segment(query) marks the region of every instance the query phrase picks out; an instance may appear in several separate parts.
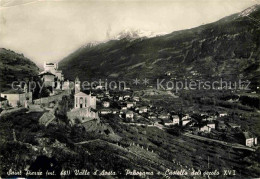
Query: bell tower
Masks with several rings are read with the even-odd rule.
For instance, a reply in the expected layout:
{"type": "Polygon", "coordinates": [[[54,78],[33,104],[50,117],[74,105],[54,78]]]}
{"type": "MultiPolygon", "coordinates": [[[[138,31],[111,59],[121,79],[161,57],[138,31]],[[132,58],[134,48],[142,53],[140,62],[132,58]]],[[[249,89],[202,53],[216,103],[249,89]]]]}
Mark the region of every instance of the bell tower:
{"type": "Polygon", "coordinates": [[[80,91],[80,83],[81,83],[78,77],[76,77],[75,82],[75,94],[79,93],[80,91]]]}

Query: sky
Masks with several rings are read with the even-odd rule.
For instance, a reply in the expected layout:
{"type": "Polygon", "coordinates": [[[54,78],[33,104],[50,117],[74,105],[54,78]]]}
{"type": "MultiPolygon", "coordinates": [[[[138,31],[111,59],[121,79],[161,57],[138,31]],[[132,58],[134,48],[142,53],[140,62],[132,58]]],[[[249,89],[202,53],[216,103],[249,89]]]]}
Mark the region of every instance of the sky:
{"type": "Polygon", "coordinates": [[[191,28],[204,24],[216,21],[224,17],[241,11],[251,6],[260,2],[260,0],[83,0],[0,0],[0,47],[10,49],[18,53],[22,53],[37,64],[41,66],[44,61],[53,62],[59,61],[80,47],[90,42],[105,41],[112,38],[125,29],[136,29],[158,33],[170,33],[174,31],[191,28]]]}

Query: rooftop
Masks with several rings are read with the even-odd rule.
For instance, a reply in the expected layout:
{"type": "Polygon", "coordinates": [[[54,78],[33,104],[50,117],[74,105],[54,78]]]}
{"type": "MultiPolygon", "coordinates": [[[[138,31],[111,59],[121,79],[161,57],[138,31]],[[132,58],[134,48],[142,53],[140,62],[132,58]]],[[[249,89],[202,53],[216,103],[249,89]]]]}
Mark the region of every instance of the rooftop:
{"type": "Polygon", "coordinates": [[[50,75],[56,76],[48,71],[44,71],[40,73],[39,76],[50,75]]]}
{"type": "Polygon", "coordinates": [[[133,114],[133,111],[127,111],[126,114],[133,114]]]}
{"type": "Polygon", "coordinates": [[[76,96],[88,96],[86,93],[80,92],[76,94],[74,95],[76,96]]]}
{"type": "Polygon", "coordinates": [[[110,108],[104,108],[100,109],[100,111],[112,111],[112,109],[110,108]]]}
{"type": "Polygon", "coordinates": [[[8,99],[1,97],[0,96],[0,101],[6,101],[8,99]]]}
{"type": "Polygon", "coordinates": [[[239,124],[231,123],[230,122],[226,124],[230,125],[228,126],[235,127],[239,127],[240,125],[239,124]]]}
{"type": "Polygon", "coordinates": [[[6,91],[5,91],[0,94],[21,94],[25,93],[21,90],[11,89],[6,91]]]}
{"type": "Polygon", "coordinates": [[[173,123],[173,121],[169,119],[161,119],[161,121],[163,121],[165,123],[173,123]]]}
{"type": "Polygon", "coordinates": [[[251,133],[247,132],[243,132],[243,134],[245,138],[246,139],[253,138],[253,135],[251,133]]]}

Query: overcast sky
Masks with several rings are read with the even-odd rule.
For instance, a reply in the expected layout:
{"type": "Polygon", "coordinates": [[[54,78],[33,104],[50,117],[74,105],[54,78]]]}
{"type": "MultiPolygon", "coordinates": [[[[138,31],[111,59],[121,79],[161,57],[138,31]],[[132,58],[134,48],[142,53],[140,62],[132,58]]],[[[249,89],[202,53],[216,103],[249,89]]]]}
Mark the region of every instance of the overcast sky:
{"type": "Polygon", "coordinates": [[[241,11],[259,2],[259,0],[169,0],[165,1],[153,0],[93,0],[55,0],[0,0],[0,47],[7,48],[23,54],[38,64],[42,64],[45,61],[58,61],[81,46],[89,42],[96,41],[104,41],[116,35],[124,29],[139,29],[158,33],[163,32],[169,33],[178,30],[190,28],[215,21],[221,18],[241,11]]]}

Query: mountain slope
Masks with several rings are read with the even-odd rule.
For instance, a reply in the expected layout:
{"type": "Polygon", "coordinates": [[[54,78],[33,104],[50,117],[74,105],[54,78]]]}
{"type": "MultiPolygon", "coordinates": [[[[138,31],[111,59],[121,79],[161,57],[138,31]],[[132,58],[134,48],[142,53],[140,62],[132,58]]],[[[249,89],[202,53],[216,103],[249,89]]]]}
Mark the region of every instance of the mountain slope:
{"type": "Polygon", "coordinates": [[[10,84],[14,81],[23,80],[28,80],[30,77],[38,74],[39,68],[31,61],[27,58],[22,55],[24,54],[19,54],[7,49],[1,48],[0,51],[0,91],[3,91],[11,87],[8,85],[10,84]]]}
{"type": "Polygon", "coordinates": [[[143,77],[154,78],[162,76],[167,71],[171,71],[175,77],[186,77],[190,75],[192,71],[196,71],[203,79],[219,77],[230,79],[238,77],[251,79],[259,75],[260,53],[260,8],[258,4],[248,10],[224,18],[216,22],[191,29],[174,32],[167,35],[150,38],[142,38],[132,39],[126,38],[119,40],[112,40],[95,46],[82,48],[69,55],[60,62],[59,66],[64,72],[66,77],[72,79],[78,76],[83,80],[102,77],[119,76],[122,78],[130,78],[143,77]],[[255,68],[252,72],[247,70],[251,66],[255,68]]]}

